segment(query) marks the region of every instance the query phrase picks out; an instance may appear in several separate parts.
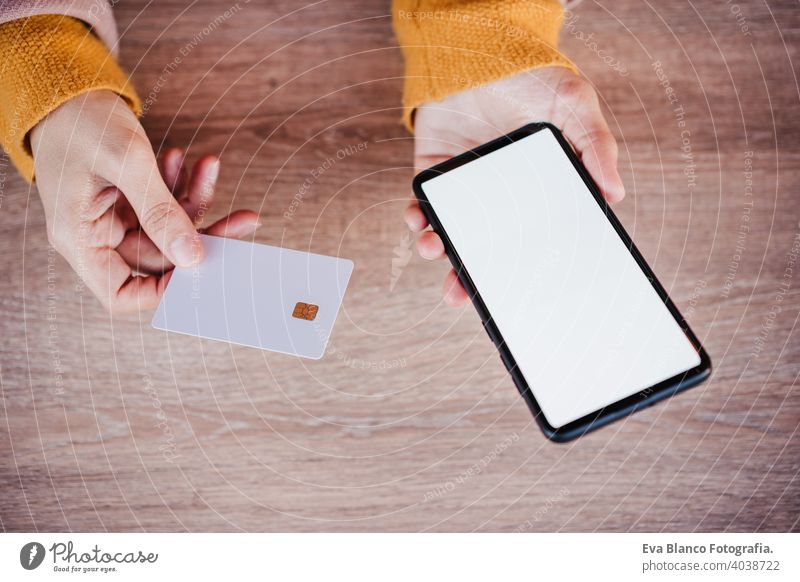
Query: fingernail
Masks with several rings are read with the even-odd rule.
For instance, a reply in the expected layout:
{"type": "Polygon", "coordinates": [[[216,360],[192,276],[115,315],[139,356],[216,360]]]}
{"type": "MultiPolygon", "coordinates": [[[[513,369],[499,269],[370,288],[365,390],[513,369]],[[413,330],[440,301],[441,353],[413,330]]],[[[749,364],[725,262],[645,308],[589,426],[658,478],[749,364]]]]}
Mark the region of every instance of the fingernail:
{"type": "Polygon", "coordinates": [[[173,164],[172,171],[176,176],[179,173],[184,162],[184,154],[181,150],[177,150],[176,154],[174,154],[171,162],[172,166],[173,164]]]}
{"type": "Polygon", "coordinates": [[[189,267],[196,263],[200,258],[202,251],[202,244],[198,235],[181,235],[172,242],[170,249],[172,253],[172,257],[177,267],[189,267]]]}
{"type": "Polygon", "coordinates": [[[208,176],[209,180],[214,181],[218,178],[220,167],[220,163],[219,159],[215,159],[209,166],[208,171],[208,176]]]}

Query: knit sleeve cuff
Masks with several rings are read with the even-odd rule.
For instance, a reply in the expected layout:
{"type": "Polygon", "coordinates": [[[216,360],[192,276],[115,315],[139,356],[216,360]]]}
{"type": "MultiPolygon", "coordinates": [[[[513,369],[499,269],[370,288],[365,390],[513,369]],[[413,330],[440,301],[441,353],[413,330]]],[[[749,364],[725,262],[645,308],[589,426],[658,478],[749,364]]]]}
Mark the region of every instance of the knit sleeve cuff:
{"type": "Polygon", "coordinates": [[[405,60],[405,81],[403,95],[403,123],[413,132],[413,110],[424,102],[437,101],[455,93],[487,84],[523,71],[546,66],[564,66],[576,71],[573,64],[556,49],[564,11],[557,0],[393,0],[393,23],[405,60]]]}
{"type": "Polygon", "coordinates": [[[141,113],[141,104],[135,90],[106,47],[80,20],[59,15],[39,15],[0,24],[0,53],[4,55],[0,69],[0,142],[21,174],[29,181],[33,180],[34,166],[28,136],[31,129],[52,111],[73,97],[89,91],[102,89],[114,91],[126,100],[137,115],[141,113]]]}

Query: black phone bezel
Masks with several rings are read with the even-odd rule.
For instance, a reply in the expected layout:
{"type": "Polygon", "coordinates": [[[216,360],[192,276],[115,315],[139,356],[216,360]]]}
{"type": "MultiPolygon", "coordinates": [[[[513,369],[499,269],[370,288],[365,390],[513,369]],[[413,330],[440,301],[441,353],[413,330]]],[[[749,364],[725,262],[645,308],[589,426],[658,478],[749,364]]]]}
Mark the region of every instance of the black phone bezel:
{"type": "Polygon", "coordinates": [[[596,184],[558,128],[547,122],[532,123],[425,170],[416,175],[413,181],[413,191],[433,230],[442,238],[446,253],[480,316],[482,323],[519,391],[546,437],[555,442],[567,442],[702,382],[709,377],[711,370],[711,360],[698,339],[671,300],[665,290],[600,192],[596,184]],[[677,375],[558,428],[551,426],[543,414],[519,368],[451,241],[432,208],[422,186],[427,181],[544,129],[551,131],[591,193],[647,278],[700,356],[701,362],[697,367],[677,375]]]}

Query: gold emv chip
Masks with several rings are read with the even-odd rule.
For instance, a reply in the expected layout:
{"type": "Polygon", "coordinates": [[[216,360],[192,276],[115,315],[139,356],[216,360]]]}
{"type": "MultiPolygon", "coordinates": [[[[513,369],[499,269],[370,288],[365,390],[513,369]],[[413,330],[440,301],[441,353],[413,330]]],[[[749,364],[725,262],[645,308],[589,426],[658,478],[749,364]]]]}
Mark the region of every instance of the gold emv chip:
{"type": "Polygon", "coordinates": [[[319,305],[310,304],[302,302],[297,302],[294,308],[292,315],[293,317],[310,321],[313,321],[317,315],[319,309],[319,305]]]}

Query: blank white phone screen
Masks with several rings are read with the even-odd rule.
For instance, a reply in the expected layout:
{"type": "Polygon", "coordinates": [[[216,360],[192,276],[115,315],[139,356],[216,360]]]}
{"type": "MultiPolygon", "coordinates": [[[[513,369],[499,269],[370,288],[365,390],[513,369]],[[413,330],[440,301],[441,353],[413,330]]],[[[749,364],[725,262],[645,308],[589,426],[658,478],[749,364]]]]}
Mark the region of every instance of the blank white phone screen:
{"type": "Polygon", "coordinates": [[[453,244],[549,424],[555,429],[699,365],[701,358],[641,269],[549,129],[542,130],[422,183],[423,190],[453,244]]]}

